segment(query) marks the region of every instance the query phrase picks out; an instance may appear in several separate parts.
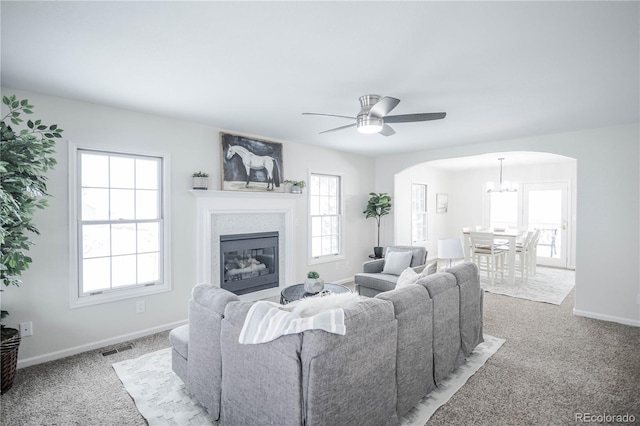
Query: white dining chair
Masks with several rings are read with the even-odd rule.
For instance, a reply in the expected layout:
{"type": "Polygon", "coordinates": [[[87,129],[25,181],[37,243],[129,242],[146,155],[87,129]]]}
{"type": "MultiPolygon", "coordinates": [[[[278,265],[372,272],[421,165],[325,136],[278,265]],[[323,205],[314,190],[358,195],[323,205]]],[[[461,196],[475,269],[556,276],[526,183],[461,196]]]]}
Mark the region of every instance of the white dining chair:
{"type": "Polygon", "coordinates": [[[470,248],[471,244],[470,239],[471,227],[463,227],[462,229],[463,245],[464,256],[465,262],[469,262],[472,261],[471,256],[471,252],[470,248]]]}
{"type": "MultiPolygon", "coordinates": [[[[535,235],[535,231],[529,231],[525,238],[522,242],[516,244],[515,253],[515,263],[514,267],[520,272],[520,277],[522,282],[524,283],[528,277],[530,272],[531,266],[531,254],[532,246],[531,244],[535,235]]],[[[504,247],[508,251],[508,245],[504,247]]]]}
{"type": "Polygon", "coordinates": [[[537,257],[537,250],[538,244],[540,237],[540,233],[541,233],[539,229],[535,229],[534,234],[530,243],[530,248],[528,254],[529,258],[528,260],[529,270],[529,274],[533,276],[536,275],[537,257]]]}
{"type": "Polygon", "coordinates": [[[493,285],[499,271],[501,274],[501,279],[504,280],[504,268],[506,255],[507,251],[495,245],[493,233],[487,232],[470,232],[469,236],[470,240],[470,249],[472,261],[478,266],[479,271],[486,271],[492,285],[493,285]]]}

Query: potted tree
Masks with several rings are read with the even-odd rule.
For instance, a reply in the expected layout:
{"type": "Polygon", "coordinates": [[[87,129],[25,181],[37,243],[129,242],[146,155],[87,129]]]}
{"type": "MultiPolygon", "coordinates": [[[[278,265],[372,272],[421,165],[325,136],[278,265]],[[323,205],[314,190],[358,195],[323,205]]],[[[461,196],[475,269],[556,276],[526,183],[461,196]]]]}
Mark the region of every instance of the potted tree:
{"type": "Polygon", "coordinates": [[[195,190],[207,190],[208,188],[209,178],[209,174],[206,173],[201,171],[199,171],[192,174],[192,188],[195,190]]]}
{"type": "Polygon", "coordinates": [[[366,218],[375,218],[377,223],[377,245],[374,249],[374,256],[377,258],[381,258],[383,249],[380,245],[380,223],[381,217],[390,213],[391,209],[391,197],[386,193],[377,193],[371,192],[365,211],[363,212],[366,216],[366,218]]]}
{"type": "Polygon", "coordinates": [[[293,193],[300,194],[302,193],[302,189],[305,188],[306,184],[305,181],[284,180],[285,185],[286,184],[290,184],[291,186],[290,192],[293,193]]]}
{"type": "MultiPolygon", "coordinates": [[[[36,209],[43,209],[47,204],[46,172],[56,164],[54,138],[60,138],[63,131],[54,124],[49,126],[42,124],[40,120],[28,120],[25,128],[19,131],[15,130],[10,126],[20,127],[23,123],[22,114],[31,114],[33,107],[27,99],[17,100],[15,96],[4,96],[1,102],[8,107],[8,113],[3,116],[0,126],[1,139],[0,148],[2,155],[0,159],[0,279],[5,286],[20,285],[22,272],[27,269],[33,260],[26,253],[34,243],[28,239],[29,233],[40,234],[32,220],[36,209]]],[[[12,386],[15,375],[18,348],[20,341],[18,330],[1,325],[1,339],[0,344],[2,379],[1,392],[5,393],[12,386]]],[[[0,310],[0,321],[10,314],[5,310],[0,310]]]]}
{"type": "Polygon", "coordinates": [[[305,280],[304,285],[305,292],[310,293],[318,293],[323,290],[324,286],[324,280],[319,276],[318,272],[314,271],[309,271],[307,275],[307,279],[305,280]]]}

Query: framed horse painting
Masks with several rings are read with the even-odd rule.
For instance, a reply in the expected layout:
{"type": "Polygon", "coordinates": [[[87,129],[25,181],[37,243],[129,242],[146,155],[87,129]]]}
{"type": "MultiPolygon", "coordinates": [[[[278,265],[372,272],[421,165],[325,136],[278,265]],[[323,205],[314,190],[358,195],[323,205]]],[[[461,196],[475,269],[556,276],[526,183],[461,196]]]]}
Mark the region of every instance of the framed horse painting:
{"type": "Polygon", "coordinates": [[[281,185],[283,162],[282,143],[270,142],[247,137],[220,132],[222,155],[222,189],[231,191],[278,192],[284,192],[284,185],[281,185]]]}

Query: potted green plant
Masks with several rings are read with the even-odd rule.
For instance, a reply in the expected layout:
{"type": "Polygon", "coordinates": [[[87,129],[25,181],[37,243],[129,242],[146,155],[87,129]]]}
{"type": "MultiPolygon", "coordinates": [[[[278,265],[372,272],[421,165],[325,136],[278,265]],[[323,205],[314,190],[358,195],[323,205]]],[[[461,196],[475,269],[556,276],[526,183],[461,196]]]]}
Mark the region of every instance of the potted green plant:
{"type": "Polygon", "coordinates": [[[290,184],[291,186],[290,192],[293,193],[300,194],[302,193],[302,189],[305,188],[306,184],[305,181],[284,180],[285,185],[286,184],[290,184]]]}
{"type": "Polygon", "coordinates": [[[194,190],[207,190],[208,188],[209,178],[209,174],[206,173],[201,171],[200,171],[193,173],[192,177],[193,183],[192,181],[192,186],[194,190]]]}
{"type": "MultiPolygon", "coordinates": [[[[60,138],[63,131],[54,124],[49,126],[42,124],[41,120],[28,120],[25,128],[18,131],[13,129],[12,125],[17,127],[23,124],[22,114],[32,114],[33,107],[27,99],[17,100],[15,96],[4,96],[1,102],[8,107],[8,113],[3,116],[0,126],[1,139],[0,146],[0,211],[0,279],[5,286],[20,286],[22,272],[28,268],[32,260],[26,253],[34,243],[28,239],[29,233],[40,234],[33,221],[33,216],[36,210],[47,206],[46,172],[56,164],[54,138],[60,138]]],[[[1,392],[5,393],[12,386],[15,374],[20,336],[17,329],[0,325],[1,333],[0,349],[2,377],[1,392]]],[[[0,310],[0,321],[10,314],[5,310],[0,310]]]]}
{"type": "Polygon", "coordinates": [[[379,193],[371,192],[366,208],[363,213],[365,214],[367,219],[372,217],[376,219],[377,225],[377,245],[374,249],[374,256],[377,258],[381,258],[383,249],[380,245],[380,225],[381,217],[390,213],[391,209],[391,197],[386,193],[379,193]]]}
{"type": "Polygon", "coordinates": [[[307,278],[304,283],[305,292],[310,293],[316,294],[323,290],[324,286],[324,280],[320,276],[318,272],[314,271],[309,271],[307,274],[307,278]]]}

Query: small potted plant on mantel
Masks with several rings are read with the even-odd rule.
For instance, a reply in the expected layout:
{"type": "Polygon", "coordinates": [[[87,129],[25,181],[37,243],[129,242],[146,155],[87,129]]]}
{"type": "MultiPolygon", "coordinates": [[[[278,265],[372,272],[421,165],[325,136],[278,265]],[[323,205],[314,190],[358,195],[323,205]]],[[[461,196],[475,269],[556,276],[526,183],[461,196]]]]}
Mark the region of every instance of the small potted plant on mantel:
{"type": "Polygon", "coordinates": [[[308,271],[307,278],[304,283],[304,288],[306,293],[311,293],[315,294],[321,292],[324,288],[324,280],[319,276],[318,272],[314,271],[308,271]]]}
{"type": "Polygon", "coordinates": [[[286,184],[290,184],[291,186],[290,192],[293,193],[297,194],[301,194],[302,193],[302,189],[305,188],[306,184],[305,181],[284,180],[285,185],[286,184]]]}
{"type": "Polygon", "coordinates": [[[193,179],[192,186],[194,190],[207,190],[208,188],[209,178],[209,174],[199,171],[194,173],[193,172],[192,179],[193,179]]]}

